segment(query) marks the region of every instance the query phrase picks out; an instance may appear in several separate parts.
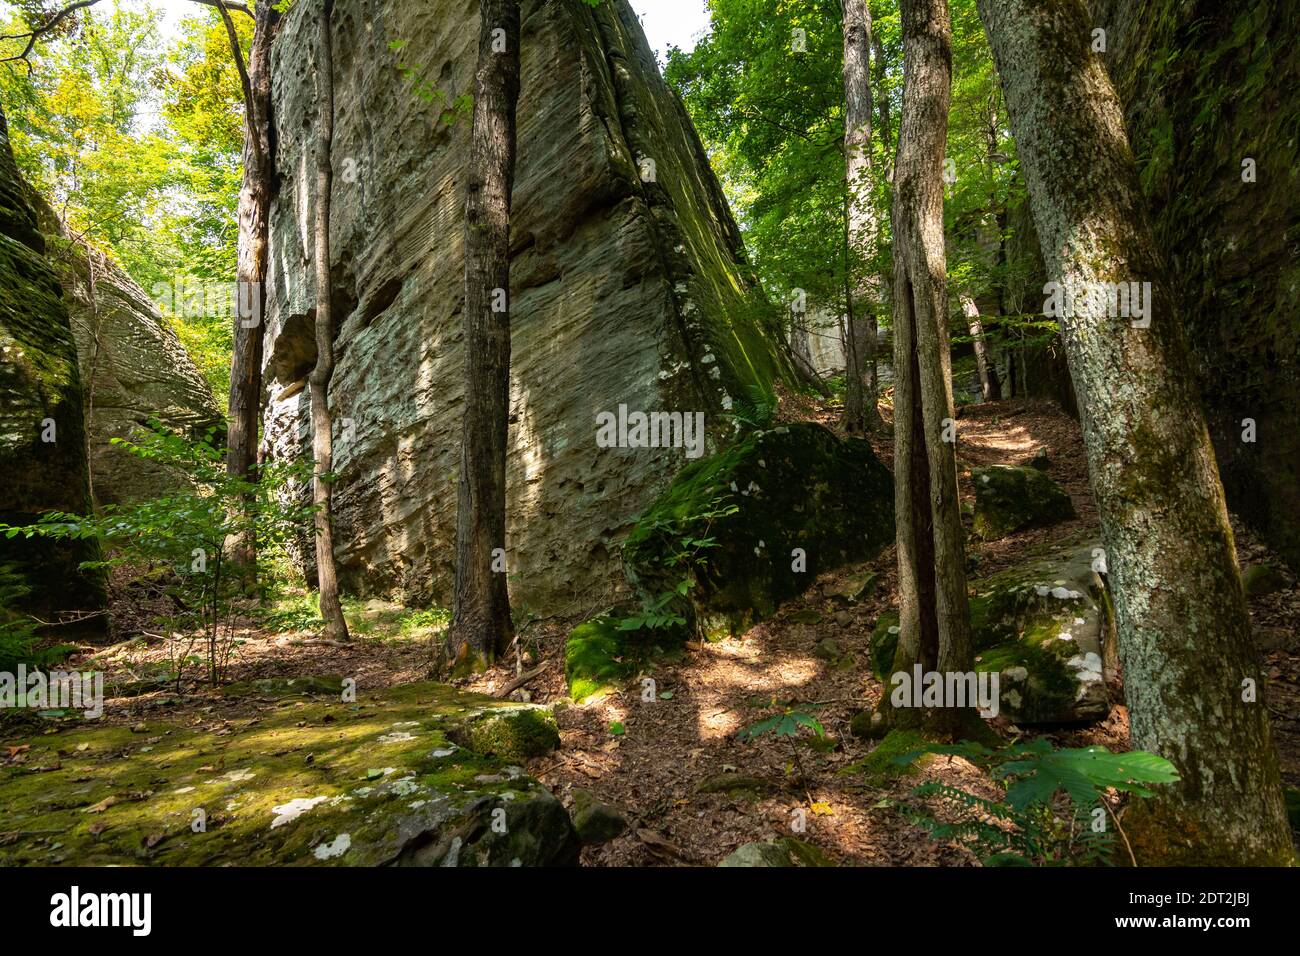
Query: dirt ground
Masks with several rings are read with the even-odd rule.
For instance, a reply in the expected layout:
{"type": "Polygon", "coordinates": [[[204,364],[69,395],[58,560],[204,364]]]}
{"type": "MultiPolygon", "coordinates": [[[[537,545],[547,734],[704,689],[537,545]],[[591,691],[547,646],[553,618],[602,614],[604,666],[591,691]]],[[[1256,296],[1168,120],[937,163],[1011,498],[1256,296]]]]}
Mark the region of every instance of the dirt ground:
{"type": "MultiPolygon", "coordinates": [[[[916,784],[937,779],[991,797],[997,792],[979,770],[963,760],[942,758],[914,774],[890,781],[845,771],[876,746],[849,734],[849,719],[878,700],[882,687],[871,675],[867,649],[877,616],[895,606],[895,556],[891,548],[869,563],[822,576],[805,594],[739,638],[689,646],[680,657],[654,666],[655,700],[645,701],[640,680],[598,702],[558,709],[562,747],[526,768],[569,804],[574,788],[585,788],[626,813],[633,825],[622,838],[584,851],[583,863],[594,866],[714,864],[743,843],[796,833],[842,863],[862,865],[973,865],[975,856],[959,845],[933,842],[904,815],[916,784]],[[735,732],[772,712],[773,702],[810,708],[834,743],[828,750],[767,738],[751,744],[738,739],[735,732]],[[879,583],[871,597],[854,605],[835,595],[837,583],[866,569],[878,573],[879,583]],[[826,663],[813,650],[829,636],[845,651],[837,664],[826,663]]],[[[1049,402],[996,402],[964,407],[959,419],[959,461],[964,499],[970,497],[970,466],[1027,463],[1041,448],[1049,458],[1048,473],[1071,494],[1078,515],[1073,521],[991,542],[969,541],[978,577],[1009,566],[1033,546],[1097,530],[1078,424],[1049,402]]],[[[328,674],[353,676],[363,691],[427,678],[432,662],[436,628],[403,635],[385,630],[382,607],[375,627],[344,647],[292,632],[274,634],[249,628],[235,649],[231,672],[234,680],[328,674]]],[[[1256,628],[1268,634],[1266,698],[1287,784],[1300,784],[1300,594],[1292,577],[1289,588],[1250,602],[1256,628]]],[[[562,648],[572,621],[553,619],[536,623],[525,632],[529,658],[509,661],[464,686],[493,694],[540,662],[548,666],[512,696],[545,704],[565,699],[562,648]]],[[[126,722],[164,714],[216,728],[266,705],[201,691],[179,696],[143,681],[138,693],[109,700],[105,719],[126,722]]],[[[166,659],[165,638],[147,633],[74,659],[74,666],[104,668],[113,687],[141,680],[166,659]]],[[[1048,735],[1061,745],[1127,748],[1126,708],[1115,706],[1106,722],[1048,735]]],[[[805,401],[783,406],[784,417],[821,420],[837,428],[836,409],[805,401]]],[[[1243,566],[1272,558],[1268,551],[1237,527],[1237,544],[1243,566]]],[[[885,462],[893,456],[889,437],[871,439],[885,462]]],[[[0,761],[21,759],[0,747],[0,761]]],[[[998,729],[1009,737],[1014,732],[1003,720],[998,729]]]]}

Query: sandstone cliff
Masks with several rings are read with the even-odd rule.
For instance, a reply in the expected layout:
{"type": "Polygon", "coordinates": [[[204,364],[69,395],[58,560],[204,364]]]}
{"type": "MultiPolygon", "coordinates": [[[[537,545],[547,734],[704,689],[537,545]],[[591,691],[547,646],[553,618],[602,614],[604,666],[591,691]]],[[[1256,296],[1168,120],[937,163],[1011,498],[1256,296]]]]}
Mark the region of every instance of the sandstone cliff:
{"type": "MultiPolygon", "coordinates": [[[[733,434],[727,412],[763,399],[788,368],[743,255],[739,234],[685,111],[661,79],[638,22],[625,0],[610,0],[594,10],[580,0],[524,0],[518,173],[514,196],[512,417],[509,468],[509,565],[515,597],[536,610],[597,601],[618,572],[617,544],[638,513],[687,461],[682,449],[599,448],[595,418],[601,411],[670,409],[706,413],[712,444],[733,434]]],[[[344,588],[417,602],[449,599],[453,572],[457,470],[462,410],[462,207],[469,120],[462,107],[471,88],[478,32],[477,5],[338,0],[334,14],[336,107],[332,290],[339,319],[333,384],[338,559],[344,588]]],[[[272,213],[271,283],[266,329],[266,454],[301,455],[308,444],[306,377],[314,361],[311,244],[315,107],[312,62],[318,0],[298,0],[283,26],[273,61],[279,191],[272,213]]]]}
{"type": "Polygon", "coordinates": [[[74,242],[49,206],[37,197],[34,201],[49,256],[64,289],[84,388],[93,498],[100,504],[146,499],[162,493],[177,480],[174,475],[111,444],[112,438],[130,438],[152,419],[195,437],[223,427],[224,417],[208,385],[175,333],[144,290],[108,256],[74,242]]]}

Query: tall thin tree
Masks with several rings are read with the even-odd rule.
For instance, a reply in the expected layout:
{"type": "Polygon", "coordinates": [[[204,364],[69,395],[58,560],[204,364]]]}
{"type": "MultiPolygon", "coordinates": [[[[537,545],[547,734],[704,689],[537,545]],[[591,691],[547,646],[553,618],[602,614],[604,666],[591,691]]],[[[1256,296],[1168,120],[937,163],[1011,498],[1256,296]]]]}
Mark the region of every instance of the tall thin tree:
{"type": "Polygon", "coordinates": [[[315,70],[318,110],[316,154],[317,182],[314,251],[317,307],[315,321],[316,363],[309,377],[314,463],[312,480],[316,560],[321,614],[326,623],[325,634],[334,640],[347,640],[349,636],[340,601],[333,541],[332,497],[329,482],[333,464],[332,417],[329,405],[329,387],[334,367],[333,343],[335,331],[332,297],[330,237],[331,213],[333,128],[334,124],[333,59],[331,28],[334,0],[323,0],[318,17],[318,49],[315,70]]]}
{"type": "MultiPolygon", "coordinates": [[[[900,5],[904,47],[904,92],[894,173],[893,240],[894,244],[895,482],[900,604],[900,633],[893,671],[910,672],[917,663],[926,671],[969,672],[973,666],[962,525],[960,520],[955,453],[955,418],[951,382],[943,213],[943,175],[951,85],[951,28],[947,0],[903,0],[900,5]]],[[[887,693],[881,710],[893,726],[924,724],[937,735],[958,734],[971,713],[947,706],[926,714],[890,707],[887,693]]]]}
{"type": "Polygon", "coordinates": [[[448,648],[458,671],[477,669],[490,664],[507,647],[512,631],[506,572],[506,461],[508,436],[510,345],[510,216],[516,154],[516,110],[520,85],[520,14],[517,0],[480,0],[480,31],[465,213],[465,299],[464,303],[465,405],[458,500],[457,555],[453,616],[448,648]]]}
{"type": "Polygon", "coordinates": [[[882,307],[883,284],[877,275],[854,275],[859,259],[873,259],[880,230],[879,215],[872,201],[872,98],[870,64],[872,41],[871,17],[866,0],[842,0],[843,72],[845,91],[845,211],[846,389],[844,423],[849,434],[858,434],[881,425],[877,404],[877,360],[878,310],[882,307]]]}
{"type": "MultiPolygon", "coordinates": [[[[266,304],[265,283],[268,267],[269,217],[275,171],[275,152],[271,88],[271,49],[280,25],[280,15],[275,3],[265,0],[257,5],[247,68],[226,7],[218,7],[231,39],[232,52],[245,94],[246,133],[243,154],[243,179],[238,206],[238,297],[240,305],[234,323],[227,438],[227,470],[230,475],[250,479],[255,476],[262,387],[263,318],[266,304]]],[[[250,532],[233,541],[231,558],[247,579],[255,573],[256,543],[250,532]]]]}
{"type": "Polygon", "coordinates": [[[1257,695],[1263,688],[1219,474],[1196,387],[1186,335],[1147,214],[1117,95],[1101,58],[1092,51],[1093,27],[1081,0],[977,0],[1000,78],[1043,255],[1062,304],[1072,294],[1062,325],[1114,593],[1119,644],[1133,745],[1166,756],[1182,778],[1162,799],[1139,803],[1125,819],[1140,862],[1203,864],[1290,864],[1295,860],[1267,712],[1257,695]]]}

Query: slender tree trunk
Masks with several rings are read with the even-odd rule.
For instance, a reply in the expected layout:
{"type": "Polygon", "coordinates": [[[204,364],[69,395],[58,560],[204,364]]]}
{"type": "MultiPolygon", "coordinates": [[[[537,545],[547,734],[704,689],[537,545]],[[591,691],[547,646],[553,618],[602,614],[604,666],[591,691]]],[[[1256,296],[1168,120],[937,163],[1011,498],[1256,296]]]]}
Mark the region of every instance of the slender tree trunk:
{"type": "MultiPolygon", "coordinates": [[[[895,478],[900,602],[900,637],[893,672],[911,672],[914,664],[943,674],[973,670],[963,533],[959,512],[945,279],[946,267],[943,226],[943,173],[951,83],[951,28],[946,0],[902,0],[901,11],[904,42],[904,96],[894,177],[894,211],[895,478]]],[[[947,736],[958,734],[974,712],[950,706],[922,715],[913,710],[892,709],[885,694],[885,717],[896,726],[923,723],[933,732],[947,736]]]]}
{"type": "MultiPolygon", "coordinates": [[[[244,170],[238,209],[238,301],[241,305],[234,320],[233,347],[227,433],[227,473],[251,480],[255,477],[262,385],[263,320],[269,239],[269,214],[274,174],[274,153],[271,86],[271,47],[281,19],[272,2],[262,2],[257,7],[253,38],[246,72],[237,41],[232,40],[232,49],[246,93],[246,134],[243,154],[244,170]]],[[[240,535],[230,543],[231,558],[246,582],[255,577],[256,543],[251,532],[240,535]]]]}
{"type": "Polygon", "coordinates": [[[324,0],[319,16],[319,47],[316,68],[318,110],[317,151],[317,183],[314,249],[317,306],[315,319],[316,363],[309,377],[314,461],[312,482],[316,557],[321,615],[326,623],[325,634],[331,639],[345,641],[350,637],[340,602],[333,542],[332,497],[328,477],[332,471],[332,418],[329,406],[329,387],[334,367],[333,344],[335,329],[332,301],[330,234],[331,212],[333,118],[334,104],[331,24],[334,0],[324,0]]]}
{"type": "Polygon", "coordinates": [[[846,395],[844,423],[849,434],[859,434],[882,425],[877,407],[877,370],[876,366],[877,312],[881,307],[882,285],[878,276],[865,276],[860,280],[853,278],[858,260],[874,256],[880,231],[877,213],[872,201],[872,164],[871,147],[872,97],[870,71],[871,21],[866,0],[842,0],[844,57],[846,194],[845,198],[846,264],[845,290],[846,304],[846,395]]]}
{"type": "Polygon", "coordinates": [[[517,0],[480,0],[480,33],[465,219],[465,301],[464,305],[466,382],[458,511],[456,578],[452,629],[447,640],[459,672],[486,666],[505,650],[512,633],[505,564],[506,544],[506,464],[509,406],[510,335],[509,297],[511,197],[516,159],[516,111],[520,80],[520,16],[517,0]]]}
{"type": "Polygon", "coordinates": [[[978,0],[998,69],[1048,273],[1068,290],[1099,293],[1114,283],[1151,283],[1145,319],[1091,296],[1076,296],[1073,314],[1062,321],[1115,598],[1120,650],[1133,746],[1162,754],[1178,768],[1181,781],[1131,809],[1125,824],[1140,862],[1203,864],[1288,864],[1294,857],[1267,713],[1250,689],[1263,690],[1221,484],[1195,385],[1185,335],[1146,214],[1117,96],[1100,58],[1090,50],[1091,22],[1080,0],[978,0]]]}
{"type": "Polygon", "coordinates": [[[997,397],[996,371],[991,368],[986,341],[984,336],[979,308],[969,295],[963,294],[961,298],[961,304],[969,332],[971,336],[984,401],[990,401],[997,397]]]}

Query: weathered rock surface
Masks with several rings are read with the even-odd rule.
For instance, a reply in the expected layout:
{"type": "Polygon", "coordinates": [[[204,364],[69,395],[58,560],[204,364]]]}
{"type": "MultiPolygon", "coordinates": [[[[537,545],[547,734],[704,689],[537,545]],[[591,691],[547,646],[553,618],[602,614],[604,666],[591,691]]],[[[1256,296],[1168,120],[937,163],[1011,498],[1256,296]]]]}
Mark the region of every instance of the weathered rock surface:
{"type": "Polygon", "coordinates": [[[819,424],[799,423],[751,433],[724,452],[682,469],[666,492],[643,513],[624,545],[626,576],[646,601],[672,594],[686,581],[690,584],[678,602],[689,626],[708,636],[740,632],[773,613],[781,602],[804,591],[820,573],[850,563],[867,560],[894,538],[893,478],[865,440],[841,440],[819,424]]]}
{"type": "Polygon", "coordinates": [[[572,818],[574,827],[584,845],[598,845],[614,840],[628,829],[627,819],[619,810],[610,805],[599,800],[595,794],[583,788],[578,788],[573,791],[574,802],[572,818]]]}
{"type": "MultiPolygon", "coordinates": [[[[0,113],[0,522],[18,525],[34,522],[42,512],[53,510],[84,513],[89,505],[82,386],[68,313],[58,279],[45,256],[45,244],[29,199],[29,190],[14,164],[5,119],[0,113]]],[[[31,609],[43,613],[100,606],[104,600],[98,580],[77,571],[79,563],[97,556],[97,549],[85,542],[67,544],[0,536],[0,562],[15,562],[23,571],[40,570],[29,578],[31,609]]]]}
{"type": "MultiPolygon", "coordinates": [[[[1000,715],[1022,724],[1084,723],[1103,719],[1109,711],[1109,696],[1103,676],[1103,650],[1113,638],[1113,622],[1103,580],[1093,567],[1099,544],[1065,548],[971,583],[976,593],[971,599],[972,632],[977,672],[999,671],[1000,715]]],[[[898,616],[892,613],[880,616],[870,645],[874,673],[888,688],[898,636],[898,616]]]]}
{"type": "MultiPolygon", "coordinates": [[[[620,408],[704,412],[713,441],[732,434],[725,412],[735,402],[762,397],[787,366],[743,258],[738,231],[684,110],[663,81],[627,0],[609,0],[594,9],[582,0],[524,0],[518,174],[514,191],[509,564],[514,595],[537,610],[557,606],[618,576],[618,544],[632,521],[686,461],[682,448],[598,448],[596,414],[620,408]]],[[[471,91],[478,29],[475,5],[341,0],[335,5],[335,187],[332,288],[340,321],[331,394],[336,429],[334,502],[340,575],[346,589],[418,603],[449,599],[453,574],[456,487],[462,412],[462,224],[469,116],[456,108],[471,91]]],[[[275,456],[299,455],[305,446],[309,414],[304,380],[314,361],[314,280],[309,237],[314,202],[312,53],[319,0],[299,0],[286,18],[274,62],[280,190],[271,214],[271,270],[265,347],[268,452],[275,456]]]]}
{"type": "Polygon", "coordinates": [[[719,863],[720,867],[829,867],[837,865],[824,852],[812,845],[791,837],[787,837],[772,841],[744,844],[719,863]]]}
{"type": "Polygon", "coordinates": [[[1040,470],[1032,467],[995,465],[971,469],[971,480],[975,493],[974,532],[989,541],[1025,528],[1050,525],[1074,517],[1075,513],[1071,499],[1059,485],[1040,470]]]}
{"type": "Polygon", "coordinates": [[[539,710],[431,684],[415,684],[360,697],[359,703],[287,701],[261,718],[236,721],[233,733],[223,736],[160,719],[132,729],[85,723],[5,744],[28,747],[25,764],[0,771],[0,829],[31,834],[0,846],[0,865],[321,865],[526,866],[576,863],[579,843],[565,810],[556,798],[507,760],[459,747],[450,738],[458,728],[490,721],[530,720],[539,710]]]}
{"type": "Polygon", "coordinates": [[[154,497],[175,486],[178,476],[110,444],[113,438],[130,438],[153,418],[170,428],[199,438],[210,429],[223,429],[224,417],[205,379],[153,301],[119,265],[100,252],[74,244],[48,204],[38,198],[34,201],[49,255],[64,289],[85,393],[86,423],[90,445],[91,486],[95,501],[104,504],[154,497]]]}

